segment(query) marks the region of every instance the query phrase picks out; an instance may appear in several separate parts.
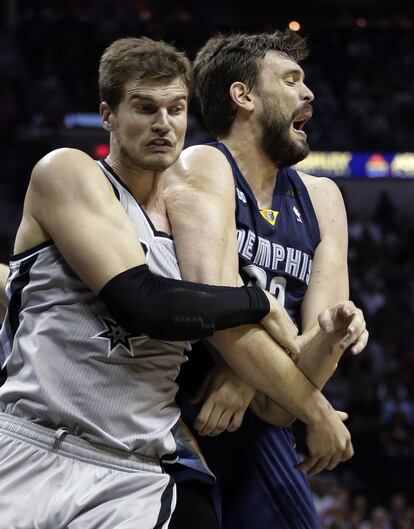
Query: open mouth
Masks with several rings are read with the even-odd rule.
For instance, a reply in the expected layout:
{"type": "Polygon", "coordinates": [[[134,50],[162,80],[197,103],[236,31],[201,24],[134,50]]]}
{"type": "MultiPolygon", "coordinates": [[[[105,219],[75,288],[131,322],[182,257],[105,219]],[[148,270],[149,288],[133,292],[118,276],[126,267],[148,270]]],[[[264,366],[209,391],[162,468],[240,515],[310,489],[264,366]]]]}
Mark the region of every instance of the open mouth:
{"type": "Polygon", "coordinates": [[[161,147],[172,147],[172,143],[169,139],[165,138],[154,138],[148,142],[147,143],[148,146],[161,147]]]}
{"type": "Polygon", "coordinates": [[[295,118],[292,124],[293,130],[300,135],[305,138],[307,137],[306,133],[303,129],[303,128],[307,122],[311,119],[312,115],[312,111],[308,110],[303,112],[302,112],[297,116],[295,118]]]}

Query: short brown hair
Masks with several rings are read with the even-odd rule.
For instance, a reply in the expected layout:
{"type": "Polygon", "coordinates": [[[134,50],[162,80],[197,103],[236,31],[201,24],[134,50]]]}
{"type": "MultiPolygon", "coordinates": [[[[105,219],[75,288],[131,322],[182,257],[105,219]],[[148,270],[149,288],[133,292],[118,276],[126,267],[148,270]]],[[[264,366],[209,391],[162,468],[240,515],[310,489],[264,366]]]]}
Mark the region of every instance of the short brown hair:
{"type": "Polygon", "coordinates": [[[268,52],[276,51],[298,63],[308,56],[308,48],[305,39],[292,31],[287,30],[283,31],[276,31],[272,34],[266,33],[250,35],[244,34],[219,35],[209,39],[198,53],[194,62],[194,75],[195,91],[199,99],[204,120],[209,129],[217,136],[226,134],[230,129],[236,114],[236,110],[230,98],[229,89],[232,83],[239,81],[245,83],[250,90],[256,81],[259,71],[261,62],[268,52]]]}
{"type": "Polygon", "coordinates": [[[131,38],[116,39],[104,52],[99,63],[99,89],[101,101],[106,101],[112,109],[116,110],[124,95],[125,84],[133,80],[166,80],[181,77],[191,94],[192,87],[192,70],[191,63],[184,54],[172,46],[162,41],[155,41],[147,37],[131,38]]]}

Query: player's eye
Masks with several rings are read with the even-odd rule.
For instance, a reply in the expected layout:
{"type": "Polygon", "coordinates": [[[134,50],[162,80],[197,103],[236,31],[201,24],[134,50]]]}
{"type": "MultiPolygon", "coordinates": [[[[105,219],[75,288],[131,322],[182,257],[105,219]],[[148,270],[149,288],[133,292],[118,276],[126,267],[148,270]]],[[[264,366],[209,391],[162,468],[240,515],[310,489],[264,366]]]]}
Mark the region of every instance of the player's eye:
{"type": "Polygon", "coordinates": [[[184,108],[181,104],[170,109],[170,112],[174,114],[177,114],[181,113],[184,109],[184,108]]]}
{"type": "Polygon", "coordinates": [[[156,108],[154,106],[148,105],[140,105],[136,107],[137,112],[146,114],[150,114],[156,112],[156,108]]]}

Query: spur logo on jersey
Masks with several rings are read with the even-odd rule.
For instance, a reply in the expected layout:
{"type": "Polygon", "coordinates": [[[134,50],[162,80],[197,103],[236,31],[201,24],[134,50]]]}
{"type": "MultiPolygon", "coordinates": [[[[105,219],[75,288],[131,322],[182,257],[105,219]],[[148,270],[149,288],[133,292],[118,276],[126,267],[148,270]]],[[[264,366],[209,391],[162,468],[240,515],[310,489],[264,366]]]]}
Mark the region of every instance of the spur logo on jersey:
{"type": "Polygon", "coordinates": [[[262,210],[260,210],[260,212],[263,218],[272,225],[274,226],[279,212],[274,210],[266,209],[262,210]]]}
{"type": "Polygon", "coordinates": [[[236,191],[238,199],[244,204],[247,204],[247,200],[245,195],[240,189],[236,187],[236,191]]]}
{"type": "Polygon", "coordinates": [[[106,340],[108,349],[107,354],[108,358],[111,356],[117,347],[121,347],[124,351],[132,357],[134,356],[132,342],[137,337],[133,336],[114,321],[108,318],[100,317],[99,319],[104,327],[105,330],[93,336],[92,339],[97,339],[106,340]]]}
{"type": "Polygon", "coordinates": [[[309,284],[312,266],[312,258],[308,253],[296,248],[280,245],[282,244],[272,243],[268,240],[258,236],[251,230],[238,229],[237,234],[238,254],[249,263],[277,272],[283,272],[309,284]]]}

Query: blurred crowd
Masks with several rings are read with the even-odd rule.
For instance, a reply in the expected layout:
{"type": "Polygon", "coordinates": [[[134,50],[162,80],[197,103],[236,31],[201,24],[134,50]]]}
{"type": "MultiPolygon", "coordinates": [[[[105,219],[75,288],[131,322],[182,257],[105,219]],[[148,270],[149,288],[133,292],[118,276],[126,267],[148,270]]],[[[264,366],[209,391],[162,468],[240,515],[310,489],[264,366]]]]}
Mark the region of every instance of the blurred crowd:
{"type": "MultiPolygon", "coordinates": [[[[99,56],[107,44],[121,36],[144,35],[173,42],[192,57],[209,36],[219,31],[268,31],[286,26],[292,16],[288,9],[278,11],[278,4],[251,12],[239,2],[237,9],[223,2],[124,0],[74,0],[66,2],[32,0],[18,3],[9,2],[0,31],[0,139],[2,147],[2,163],[0,171],[0,261],[6,261],[21,213],[22,199],[32,165],[61,138],[65,115],[70,112],[96,112],[98,104],[96,81],[99,56]]],[[[358,357],[345,355],[332,382],[326,388],[327,395],[337,408],[347,411],[356,451],[355,458],[337,471],[314,480],[315,498],[325,529],[414,529],[414,335],[412,331],[414,318],[414,222],[403,215],[384,194],[370,220],[350,219],[350,253],[351,299],[364,309],[371,337],[367,350],[358,357]]],[[[316,150],[365,150],[414,151],[414,136],[409,130],[414,113],[414,16],[394,9],[379,14],[373,9],[362,13],[343,8],[334,13],[329,10],[300,12],[303,34],[309,37],[311,55],[304,65],[307,82],[316,95],[314,116],[307,128],[311,147],[316,150]]],[[[195,104],[191,109],[188,144],[209,140],[195,104]]]]}
{"type": "Polygon", "coordinates": [[[243,31],[271,31],[276,28],[284,29],[294,16],[301,25],[301,33],[309,38],[311,54],[305,65],[308,83],[316,94],[314,118],[309,126],[311,146],[316,150],[414,150],[414,139],[409,129],[414,113],[414,40],[412,36],[414,17],[412,10],[400,11],[393,5],[382,9],[332,7],[289,9],[283,1],[267,5],[259,0],[255,12],[240,3],[212,0],[203,3],[190,0],[122,0],[73,0],[69,1],[43,0],[16,2],[9,0],[10,5],[16,4],[15,13],[9,10],[0,33],[1,54],[0,69],[0,138],[7,141],[18,128],[31,126],[55,129],[61,127],[67,112],[96,112],[98,100],[96,87],[98,59],[103,49],[113,40],[122,36],[145,35],[173,42],[192,57],[209,36],[218,32],[243,31]]]}
{"type": "Polygon", "coordinates": [[[401,493],[396,493],[390,496],[387,501],[371,503],[363,492],[352,494],[349,489],[335,481],[318,478],[313,483],[315,504],[322,523],[323,529],[414,529],[414,504],[409,502],[408,495],[401,493]]]}
{"type": "Polygon", "coordinates": [[[414,223],[394,207],[385,193],[379,201],[372,218],[364,222],[351,218],[349,227],[350,237],[349,261],[351,284],[351,297],[364,311],[371,336],[367,349],[357,357],[345,354],[332,381],[328,383],[325,393],[337,409],[346,410],[350,416],[348,423],[356,452],[354,458],[336,472],[314,481],[318,508],[326,528],[335,529],[414,529],[414,335],[412,331],[414,318],[414,245],[414,223]]]}

